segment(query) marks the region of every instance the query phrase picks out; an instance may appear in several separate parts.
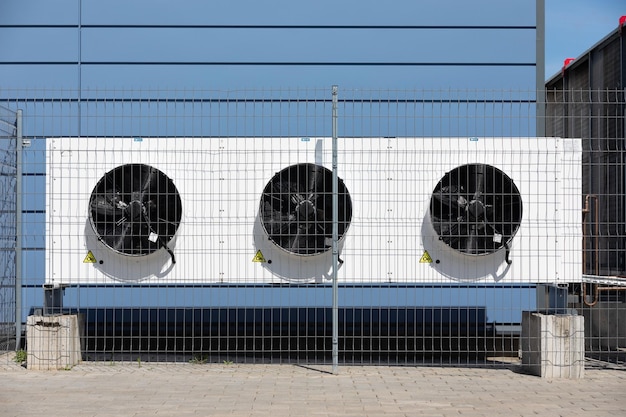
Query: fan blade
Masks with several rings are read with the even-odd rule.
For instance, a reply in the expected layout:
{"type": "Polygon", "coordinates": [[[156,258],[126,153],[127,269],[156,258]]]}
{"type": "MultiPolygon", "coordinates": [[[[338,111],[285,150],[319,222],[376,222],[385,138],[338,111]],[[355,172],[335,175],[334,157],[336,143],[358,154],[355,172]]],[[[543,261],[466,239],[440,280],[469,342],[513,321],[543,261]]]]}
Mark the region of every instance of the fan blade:
{"type": "Polygon", "coordinates": [[[466,239],[464,244],[465,250],[468,253],[473,254],[475,253],[476,237],[476,230],[475,226],[471,226],[470,229],[469,234],[466,239]]]}
{"type": "Polygon", "coordinates": [[[288,213],[284,214],[278,211],[273,209],[272,205],[268,202],[265,202],[261,214],[265,228],[269,235],[284,234],[291,225],[296,223],[294,215],[288,213]]]}
{"type": "Polygon", "coordinates": [[[99,190],[101,194],[115,196],[116,200],[120,202],[125,207],[132,199],[131,191],[125,181],[125,177],[124,172],[120,172],[117,169],[116,172],[110,172],[105,175],[105,182],[101,186],[99,190]]]}
{"type": "Polygon", "coordinates": [[[476,164],[476,170],[474,178],[475,180],[475,191],[472,199],[478,200],[480,199],[485,189],[485,183],[486,179],[485,170],[485,164],[476,164]]]}
{"type": "Polygon", "coordinates": [[[301,244],[305,242],[308,236],[305,232],[304,234],[302,228],[298,227],[296,235],[292,237],[290,249],[297,252],[297,250],[302,248],[301,244]]]}
{"type": "Polygon", "coordinates": [[[277,195],[276,193],[263,193],[262,198],[266,202],[271,204],[269,200],[270,200],[275,203],[281,204],[284,200],[284,198],[281,194],[277,195]]]}
{"type": "Polygon", "coordinates": [[[128,254],[128,249],[133,248],[131,243],[133,237],[132,228],[133,230],[132,223],[128,222],[121,225],[121,231],[118,227],[114,227],[112,231],[114,233],[107,233],[106,240],[110,247],[115,250],[123,252],[128,254]]]}
{"type": "Polygon", "coordinates": [[[309,185],[308,189],[309,199],[313,198],[317,191],[318,191],[318,187],[319,181],[323,174],[322,170],[318,165],[313,165],[311,171],[309,181],[309,185]]]}
{"type": "Polygon", "coordinates": [[[499,230],[491,223],[485,219],[485,223],[486,227],[490,228],[493,232],[493,234],[501,234],[499,230]]]}
{"type": "MultiPolygon", "coordinates": [[[[140,182],[141,186],[138,200],[143,203],[147,202],[152,194],[158,194],[163,192],[166,190],[159,190],[159,185],[158,181],[153,181],[155,177],[155,171],[153,168],[149,168],[146,172],[140,174],[144,174],[140,177],[140,182]],[[156,188],[156,190],[153,189],[156,188]]],[[[145,166],[141,166],[138,168],[142,168],[145,166]]]]}
{"type": "Polygon", "coordinates": [[[273,230],[273,233],[271,233],[267,230],[269,238],[281,247],[286,249],[291,246],[291,242],[297,233],[298,226],[296,222],[286,222],[281,224],[277,223],[273,230]]]}
{"type": "Polygon", "coordinates": [[[284,236],[289,234],[288,232],[291,227],[298,224],[295,220],[284,219],[286,220],[269,219],[265,221],[265,227],[268,234],[273,237],[276,236],[284,236]]]}
{"type": "MultiPolygon", "coordinates": [[[[328,219],[327,221],[325,214],[325,210],[318,209],[316,212],[315,227],[316,232],[322,234],[327,237],[330,237],[332,234],[332,220],[328,219]]],[[[340,224],[340,231],[341,229],[341,222],[340,224]]]]}
{"type": "Polygon", "coordinates": [[[125,253],[137,255],[145,254],[153,252],[155,248],[159,248],[159,244],[149,241],[148,237],[151,231],[147,224],[141,221],[130,223],[126,223],[124,229],[118,239],[113,246],[114,249],[125,253]]]}
{"type": "Polygon", "coordinates": [[[91,210],[97,214],[108,217],[121,215],[124,213],[124,209],[120,205],[120,200],[117,194],[97,194],[92,197],[90,203],[91,210]]]}
{"type": "Polygon", "coordinates": [[[462,207],[465,200],[463,196],[455,194],[449,193],[445,193],[441,190],[437,193],[435,193],[431,196],[441,204],[441,206],[445,206],[449,207],[453,209],[458,209],[462,207]]]}
{"type": "Polygon", "coordinates": [[[494,234],[488,232],[487,227],[488,225],[484,223],[480,223],[480,228],[479,225],[472,226],[469,234],[462,248],[466,252],[472,254],[481,254],[490,253],[499,248],[500,244],[494,241],[494,234]]]}
{"type": "Polygon", "coordinates": [[[456,247],[455,244],[459,242],[462,236],[466,235],[466,231],[467,227],[465,223],[440,221],[433,224],[438,234],[444,242],[451,246],[456,247]]]}
{"type": "Polygon", "coordinates": [[[289,210],[293,206],[297,205],[297,202],[292,199],[293,194],[297,193],[297,190],[294,190],[290,183],[278,181],[272,184],[271,196],[275,200],[286,204],[285,208],[281,206],[280,209],[289,210]]]}
{"type": "Polygon", "coordinates": [[[157,217],[157,221],[162,224],[166,224],[169,227],[177,228],[179,226],[179,222],[178,221],[174,221],[161,217],[157,217]]]}
{"type": "Polygon", "coordinates": [[[298,227],[297,233],[290,238],[289,247],[290,251],[295,253],[306,254],[310,254],[318,252],[324,250],[325,246],[319,242],[323,242],[323,237],[318,236],[314,233],[310,233],[303,228],[298,227]]]}

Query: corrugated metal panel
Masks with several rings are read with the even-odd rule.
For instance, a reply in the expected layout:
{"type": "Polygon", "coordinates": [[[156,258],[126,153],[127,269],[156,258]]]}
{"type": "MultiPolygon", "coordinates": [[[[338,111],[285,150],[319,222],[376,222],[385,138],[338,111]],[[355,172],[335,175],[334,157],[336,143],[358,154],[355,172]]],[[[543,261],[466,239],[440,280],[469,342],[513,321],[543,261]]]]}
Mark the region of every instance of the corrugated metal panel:
{"type": "MultiPolygon", "coordinates": [[[[624,275],[626,271],[624,252],[626,245],[626,214],[624,204],[624,196],[626,189],[624,182],[625,164],[624,145],[625,137],[624,132],[626,120],[625,109],[624,83],[622,79],[624,64],[621,50],[624,34],[616,30],[581,56],[560,75],[548,80],[547,130],[552,135],[566,137],[579,137],[583,139],[583,195],[597,195],[600,205],[598,214],[593,208],[589,215],[595,219],[597,213],[599,239],[597,248],[591,238],[586,241],[585,249],[587,253],[585,265],[585,272],[606,275],[624,275]],[[599,260],[599,271],[596,271],[595,257],[599,260]]],[[[585,232],[586,236],[595,236],[595,224],[586,223],[585,232]]]]}

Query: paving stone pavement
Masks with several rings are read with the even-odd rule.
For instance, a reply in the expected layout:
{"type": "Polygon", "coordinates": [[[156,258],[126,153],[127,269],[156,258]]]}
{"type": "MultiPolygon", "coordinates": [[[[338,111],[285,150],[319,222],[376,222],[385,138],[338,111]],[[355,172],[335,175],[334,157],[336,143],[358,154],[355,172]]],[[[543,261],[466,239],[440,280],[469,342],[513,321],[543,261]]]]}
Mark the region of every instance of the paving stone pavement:
{"type": "Polygon", "coordinates": [[[337,375],[332,375],[330,366],[259,364],[203,364],[181,363],[86,362],[66,371],[35,371],[12,365],[0,366],[0,416],[74,417],[141,416],[367,416],[562,416],[611,417],[626,416],[626,369],[587,369],[583,380],[545,379],[520,373],[516,367],[493,368],[396,366],[339,366],[337,375]]]}

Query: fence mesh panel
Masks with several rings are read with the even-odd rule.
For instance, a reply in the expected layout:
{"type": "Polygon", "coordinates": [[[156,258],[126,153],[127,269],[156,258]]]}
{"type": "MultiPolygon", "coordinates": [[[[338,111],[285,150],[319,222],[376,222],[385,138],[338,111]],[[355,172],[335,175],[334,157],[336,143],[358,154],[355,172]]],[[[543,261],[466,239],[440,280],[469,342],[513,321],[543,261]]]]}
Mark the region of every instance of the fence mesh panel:
{"type": "Polygon", "coordinates": [[[0,277],[0,352],[10,351],[14,349],[16,330],[15,326],[16,300],[15,295],[16,261],[15,245],[17,233],[16,200],[17,163],[16,144],[16,112],[0,105],[0,239],[0,265],[2,265],[2,273],[0,277]]]}
{"type": "MultiPolygon", "coordinates": [[[[83,358],[89,360],[266,361],[329,362],[331,351],[331,290],[327,251],[320,255],[299,237],[310,234],[327,250],[328,180],[307,165],[331,167],[332,97],[329,89],[210,91],[106,90],[68,91],[4,91],[2,105],[12,112],[23,109],[24,133],[32,145],[23,150],[23,323],[29,315],[48,317],[49,306],[84,316],[83,358]],[[143,200],[151,172],[132,191],[103,186],[100,199],[91,197],[99,181],[123,163],[157,167],[172,181],[182,196],[182,216],[170,248],[151,218],[151,203],[143,200]],[[92,218],[105,219],[101,233],[123,237],[135,229],[152,238],[154,253],[145,255],[165,267],[156,273],[143,265],[142,249],[130,241],[103,244],[92,218]],[[285,168],[300,164],[293,171],[279,186],[270,181],[285,168]],[[264,197],[280,203],[264,218],[264,197]],[[67,287],[44,291],[43,285],[67,287]],[[313,184],[325,190],[311,194],[313,184]],[[89,212],[103,200],[105,207],[89,212]]],[[[536,138],[537,91],[338,90],[339,175],[352,198],[352,221],[341,243],[340,292],[340,360],[344,363],[373,363],[495,365],[519,361],[522,313],[548,307],[565,313],[569,308],[584,314],[587,355],[619,362],[623,338],[618,325],[623,303],[624,247],[624,94],[620,91],[546,92],[546,137],[581,138],[582,162],[572,160],[560,166],[567,142],[536,138]],[[516,235],[513,186],[505,185],[507,176],[522,194],[521,227],[516,235]],[[424,244],[424,230],[444,236],[430,247],[424,244]],[[551,283],[547,304],[539,295],[539,283],[551,283]],[[472,142],[494,144],[474,151],[461,148],[472,142]],[[443,178],[454,178],[465,190],[456,192],[443,178]],[[506,200],[499,224],[489,219],[506,200]],[[445,251],[459,266],[446,270],[445,251]],[[438,201],[441,221],[429,219],[438,201]],[[523,178],[534,178],[538,187],[529,186],[523,178]]],[[[33,332],[72,330],[43,321],[26,325],[33,332]]],[[[13,288],[2,288],[3,296],[13,297],[13,288]]],[[[9,306],[2,321],[12,322],[9,306]]]]}

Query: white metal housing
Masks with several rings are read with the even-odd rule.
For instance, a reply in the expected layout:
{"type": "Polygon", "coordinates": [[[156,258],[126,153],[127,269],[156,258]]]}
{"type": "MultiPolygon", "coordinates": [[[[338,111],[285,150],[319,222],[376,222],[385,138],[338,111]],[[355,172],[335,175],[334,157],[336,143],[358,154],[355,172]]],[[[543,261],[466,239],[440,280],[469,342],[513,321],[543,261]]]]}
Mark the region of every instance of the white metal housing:
{"type": "MultiPolygon", "coordinates": [[[[331,138],[49,138],[47,145],[47,216],[46,283],[56,285],[121,283],[246,283],[327,282],[331,275],[331,252],[309,258],[286,253],[267,240],[258,218],[261,191],[276,172],[292,164],[309,162],[331,167],[331,138]],[[172,246],[177,259],[174,265],[165,249],[143,257],[127,257],[113,252],[96,239],[88,219],[88,202],[94,186],[104,174],[119,165],[138,162],[153,166],[172,178],[182,198],[183,217],[172,246]]],[[[351,225],[342,243],[339,282],[361,284],[447,282],[505,282],[509,283],[574,282],[581,281],[581,208],[581,146],[579,140],[551,138],[339,138],[339,174],[351,195],[353,210],[351,225]],[[512,241],[509,266],[502,250],[482,257],[457,253],[439,242],[429,221],[429,202],[435,185],[448,171],[468,163],[491,164],[506,173],[519,189],[523,204],[522,224],[512,241]]]]}

